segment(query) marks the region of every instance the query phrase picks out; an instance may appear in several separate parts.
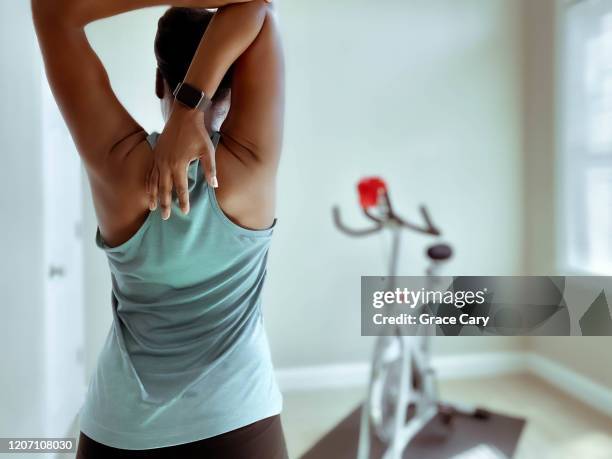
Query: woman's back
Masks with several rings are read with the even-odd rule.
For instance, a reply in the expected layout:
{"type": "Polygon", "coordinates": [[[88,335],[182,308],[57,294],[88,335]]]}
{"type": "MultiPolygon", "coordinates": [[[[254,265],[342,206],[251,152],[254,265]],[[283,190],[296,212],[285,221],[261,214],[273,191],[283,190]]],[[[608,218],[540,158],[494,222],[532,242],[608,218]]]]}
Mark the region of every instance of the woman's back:
{"type": "MultiPolygon", "coordinates": [[[[268,251],[273,229],[253,230],[243,228],[230,221],[218,206],[214,190],[204,180],[199,161],[189,165],[190,213],[185,216],[178,211],[172,219],[164,221],[153,211],[137,232],[126,242],[116,247],[106,245],[98,231],[95,241],[107,253],[113,281],[113,323],[98,363],[98,369],[91,383],[87,401],[82,411],[81,425],[84,433],[105,440],[106,444],[142,449],[192,441],[224,432],[280,412],[281,398],[275,382],[262,320],[261,293],[265,276],[268,251]]],[[[148,137],[153,144],[156,134],[148,137]]]]}

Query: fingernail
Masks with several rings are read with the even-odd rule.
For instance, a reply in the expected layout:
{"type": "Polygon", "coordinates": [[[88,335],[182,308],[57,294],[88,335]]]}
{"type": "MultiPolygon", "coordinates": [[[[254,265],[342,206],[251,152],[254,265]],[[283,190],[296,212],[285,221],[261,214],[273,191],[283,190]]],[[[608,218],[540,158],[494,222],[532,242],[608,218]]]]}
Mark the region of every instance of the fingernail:
{"type": "Polygon", "coordinates": [[[211,180],[211,184],[213,188],[218,188],[219,184],[216,176],[213,176],[211,180]]]}
{"type": "Polygon", "coordinates": [[[150,211],[155,211],[157,206],[155,202],[151,202],[150,201],[149,206],[150,211]]]}

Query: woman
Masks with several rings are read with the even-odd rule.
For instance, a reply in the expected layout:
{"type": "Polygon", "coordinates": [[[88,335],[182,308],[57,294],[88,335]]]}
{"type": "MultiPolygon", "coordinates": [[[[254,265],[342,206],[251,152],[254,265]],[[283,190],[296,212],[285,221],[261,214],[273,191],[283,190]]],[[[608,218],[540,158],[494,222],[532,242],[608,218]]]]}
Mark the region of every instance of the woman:
{"type": "Polygon", "coordinates": [[[95,241],[107,254],[113,282],[112,301],[113,321],[80,414],[79,458],[127,457],[285,458],[287,454],[280,420],[282,401],[274,376],[262,319],[260,295],[265,276],[268,249],[274,225],[275,180],[282,142],[284,99],[284,71],[279,36],[271,6],[261,0],[235,2],[217,0],[32,0],[34,19],[50,85],[84,163],[89,179],[99,226],[95,241]],[[126,11],[170,2],[173,7],[160,19],[155,47],[158,64],[155,88],[166,122],[162,135],[147,134],[121,105],[113,93],[104,69],[89,45],[84,30],[86,23],[126,11]],[[195,7],[220,7],[215,14],[195,7]]]}

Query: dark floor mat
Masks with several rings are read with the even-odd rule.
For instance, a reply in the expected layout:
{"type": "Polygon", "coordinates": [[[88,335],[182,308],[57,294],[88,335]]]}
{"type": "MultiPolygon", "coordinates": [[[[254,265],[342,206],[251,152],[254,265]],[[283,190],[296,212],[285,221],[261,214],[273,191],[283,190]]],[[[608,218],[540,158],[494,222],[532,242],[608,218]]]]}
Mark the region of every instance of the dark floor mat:
{"type": "MultiPolygon", "coordinates": [[[[465,416],[455,416],[450,427],[444,425],[440,418],[434,418],[411,442],[404,455],[404,459],[448,459],[484,444],[495,448],[509,458],[513,456],[525,424],[525,420],[492,413],[487,420],[481,420],[465,416]]],[[[361,411],[361,407],[358,407],[312,447],[301,459],[355,459],[357,454],[357,446],[361,411]]],[[[378,459],[382,457],[382,446],[373,441],[371,459],[378,459]]]]}

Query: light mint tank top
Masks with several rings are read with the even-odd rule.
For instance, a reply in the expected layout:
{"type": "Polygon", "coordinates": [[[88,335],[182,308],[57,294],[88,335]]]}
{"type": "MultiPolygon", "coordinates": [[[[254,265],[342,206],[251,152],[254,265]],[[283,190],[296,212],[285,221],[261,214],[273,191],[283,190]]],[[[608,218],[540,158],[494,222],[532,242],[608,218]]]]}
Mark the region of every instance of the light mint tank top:
{"type": "MultiPolygon", "coordinates": [[[[149,449],[187,443],[225,433],[281,412],[282,398],[276,382],[263,323],[261,294],[266,274],[267,256],[274,225],[267,230],[251,230],[240,227],[227,218],[218,205],[213,188],[207,186],[199,160],[189,166],[190,213],[185,217],[174,202],[170,220],[162,221],[159,209],[150,213],[141,227],[127,242],[112,248],[105,244],[98,229],[96,236],[97,245],[106,252],[111,272],[113,321],[90,382],[85,402],[80,411],[80,428],[83,433],[98,442],[121,449],[149,449]]],[[[148,139],[153,147],[158,135],[154,132],[148,139]]],[[[219,136],[215,133],[213,140],[216,146],[219,136]]]]}

